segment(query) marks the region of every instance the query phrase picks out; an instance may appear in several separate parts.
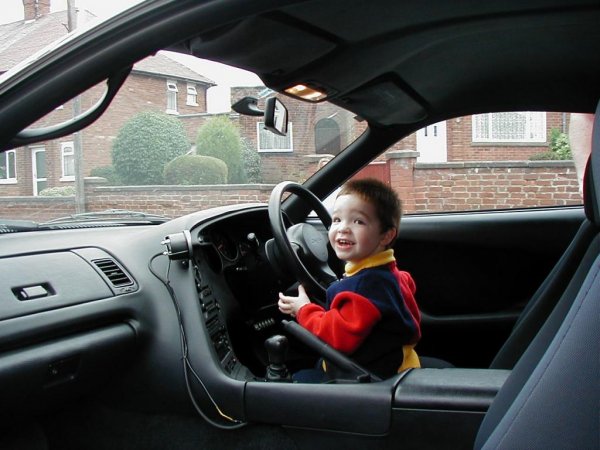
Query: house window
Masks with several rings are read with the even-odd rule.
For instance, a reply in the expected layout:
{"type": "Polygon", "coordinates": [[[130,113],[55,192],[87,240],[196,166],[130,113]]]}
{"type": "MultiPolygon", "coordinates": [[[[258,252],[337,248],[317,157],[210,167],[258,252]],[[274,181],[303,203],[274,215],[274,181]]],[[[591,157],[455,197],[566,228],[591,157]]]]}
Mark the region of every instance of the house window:
{"type": "Polygon", "coordinates": [[[197,92],[196,88],[194,84],[188,84],[187,87],[187,91],[186,104],[190,106],[198,106],[197,99],[197,92]]]}
{"type": "Polygon", "coordinates": [[[178,91],[177,84],[173,81],[167,81],[167,108],[166,112],[169,114],[178,114],[177,105],[177,97],[178,91]]]}
{"type": "Polygon", "coordinates": [[[501,113],[492,113],[476,115],[473,116],[472,137],[473,142],[521,143],[546,143],[546,116],[545,112],[503,112],[501,113]]]}
{"type": "Polygon", "coordinates": [[[3,153],[0,153],[0,183],[8,184],[17,182],[16,175],[16,150],[9,150],[3,153]]]}
{"type": "Polygon", "coordinates": [[[73,142],[62,142],[61,145],[61,158],[62,174],[61,181],[73,181],[75,178],[75,158],[73,142]]]}
{"type": "Polygon", "coordinates": [[[288,123],[288,128],[286,136],[279,136],[264,128],[264,122],[257,122],[258,146],[258,152],[293,152],[292,123],[288,123]]]}

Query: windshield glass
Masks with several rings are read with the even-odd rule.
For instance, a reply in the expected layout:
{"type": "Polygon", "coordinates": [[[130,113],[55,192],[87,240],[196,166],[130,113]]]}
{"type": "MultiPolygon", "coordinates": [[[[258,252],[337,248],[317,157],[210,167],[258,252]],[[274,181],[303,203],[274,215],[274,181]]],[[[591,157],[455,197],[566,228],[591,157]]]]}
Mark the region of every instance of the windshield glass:
{"type": "MultiPolygon", "coordinates": [[[[312,103],[293,99],[269,90],[256,75],[233,67],[171,52],[160,52],[137,63],[123,86],[104,115],[90,126],[75,134],[34,144],[7,152],[4,158],[5,181],[1,188],[4,196],[15,197],[3,216],[44,222],[83,213],[110,210],[140,211],[172,218],[211,207],[234,203],[266,202],[274,185],[283,180],[303,182],[355,139],[366,128],[350,113],[326,102],[312,103]],[[287,134],[282,136],[265,129],[264,117],[240,114],[232,110],[232,105],[247,96],[255,99],[258,110],[264,110],[267,99],[278,96],[288,108],[287,134]],[[174,197],[188,199],[179,208],[172,208],[174,197]]],[[[58,108],[30,128],[48,127],[69,119],[93,106],[102,95],[105,87],[104,82],[58,108]]]]}
{"type": "MultiPolygon", "coordinates": [[[[137,63],[104,114],[87,128],[58,139],[41,141],[0,153],[0,219],[50,223],[105,221],[155,223],[217,206],[267,202],[274,186],[282,180],[304,182],[360,136],[368,126],[352,113],[327,102],[305,102],[270,90],[255,73],[178,53],[162,51],[137,63]],[[231,106],[248,97],[261,112],[270,99],[278,98],[287,106],[289,120],[285,136],[266,129],[263,116],[241,114],[231,106]]],[[[384,150],[378,158],[354,175],[349,168],[347,176],[379,178],[394,187],[403,199],[405,214],[581,205],[581,170],[575,170],[568,137],[572,117],[569,112],[543,111],[491,112],[451,119],[424,127],[384,150]]],[[[72,23],[65,4],[28,2],[39,7],[14,22],[0,24],[1,33],[11,45],[0,46],[0,71],[10,70],[54,40],[63,39],[72,23]]],[[[60,106],[30,128],[48,127],[64,122],[91,108],[101,99],[107,85],[103,82],[60,106]]],[[[124,0],[119,7],[98,0],[77,1],[76,22],[82,26],[140,2],[124,0]]],[[[334,196],[324,201],[330,207],[334,196]]],[[[338,174],[346,169],[338,165],[338,174]]],[[[29,229],[31,224],[17,225],[29,229]]]]}

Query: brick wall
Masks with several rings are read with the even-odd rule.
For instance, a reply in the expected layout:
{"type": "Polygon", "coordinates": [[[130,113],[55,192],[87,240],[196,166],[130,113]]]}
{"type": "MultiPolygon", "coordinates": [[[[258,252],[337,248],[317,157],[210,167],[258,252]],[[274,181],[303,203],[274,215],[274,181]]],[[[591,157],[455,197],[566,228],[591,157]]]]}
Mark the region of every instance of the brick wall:
{"type": "Polygon", "coordinates": [[[88,211],[101,211],[115,208],[132,210],[164,215],[171,217],[177,217],[198,211],[220,206],[247,203],[267,202],[274,186],[265,184],[257,185],[184,186],[135,186],[125,187],[105,186],[101,178],[87,178],[86,183],[86,205],[88,211]]]}
{"type": "Polygon", "coordinates": [[[582,204],[575,168],[572,161],[533,161],[422,163],[416,163],[417,152],[407,151],[387,152],[391,183],[403,200],[404,210],[408,213],[515,208],[582,204]]]}
{"type": "MultiPolygon", "coordinates": [[[[376,172],[389,176],[389,182],[396,190],[403,201],[404,213],[514,208],[582,204],[582,199],[579,193],[575,170],[572,162],[541,161],[491,162],[416,163],[418,153],[413,151],[391,151],[386,154],[386,169],[379,167],[376,172]]],[[[107,186],[102,178],[86,178],[86,211],[100,211],[113,208],[121,208],[175,217],[217,206],[259,202],[266,203],[274,186],[270,184],[249,185],[197,186],[145,186],[129,187],[107,186]]],[[[0,197],[0,217],[41,221],[75,213],[75,199],[71,197],[48,198],[40,197],[0,197]]],[[[366,171],[356,176],[376,173],[366,171]]]]}
{"type": "Polygon", "coordinates": [[[0,197],[0,218],[5,219],[9,219],[32,220],[38,222],[44,222],[59,217],[71,215],[76,212],[75,200],[73,196],[63,197],[28,197],[16,196],[14,197],[0,197]]]}

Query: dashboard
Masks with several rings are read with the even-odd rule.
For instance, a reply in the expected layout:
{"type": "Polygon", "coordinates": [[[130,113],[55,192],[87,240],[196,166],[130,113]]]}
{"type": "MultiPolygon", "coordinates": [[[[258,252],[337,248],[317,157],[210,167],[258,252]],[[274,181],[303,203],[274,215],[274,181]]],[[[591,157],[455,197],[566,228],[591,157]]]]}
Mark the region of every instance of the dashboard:
{"type": "Polygon", "coordinates": [[[220,211],[200,212],[158,225],[84,228],[6,234],[1,236],[0,269],[4,275],[0,281],[0,383],[10,388],[0,395],[3,404],[18,407],[25,398],[37,398],[44,407],[52,408],[53,403],[88,391],[107,382],[113,373],[131,370],[137,389],[127,395],[137,408],[147,402],[147,392],[163,392],[166,402],[188,402],[181,394],[187,391],[181,376],[181,329],[185,330],[185,352],[189,352],[195,372],[210,380],[202,371],[214,371],[235,380],[260,380],[268,363],[264,343],[266,338],[278,332],[279,312],[276,305],[278,292],[291,284],[275,275],[264,248],[272,237],[266,207],[262,205],[242,208],[224,208],[220,211]],[[183,232],[189,233],[193,251],[187,260],[168,260],[164,239],[183,232]]]}
{"type": "MultiPolygon", "coordinates": [[[[0,400],[7,414],[30,413],[35,407],[50,413],[83,396],[99,399],[102,403],[136,411],[190,411],[190,403],[205,420],[220,427],[236,427],[245,422],[270,423],[274,420],[297,427],[327,429],[380,435],[390,432],[397,377],[380,383],[326,384],[316,388],[311,384],[266,382],[267,359],[265,339],[283,332],[277,302],[278,292],[292,290],[296,283],[272,257],[269,248],[273,241],[266,205],[249,205],[201,211],[157,225],[75,228],[0,235],[0,269],[8,276],[0,277],[0,389],[0,400]],[[186,242],[186,252],[170,252],[167,241],[186,242]],[[315,423],[314,405],[325,411],[315,423]]],[[[414,383],[403,388],[429,398],[440,383],[448,383],[447,376],[436,368],[411,374],[414,383]]],[[[472,414],[465,399],[472,385],[481,385],[488,373],[462,372],[450,384],[460,408],[472,414]]],[[[290,338],[290,351],[286,360],[290,372],[314,362],[318,356],[290,338]]],[[[501,372],[484,388],[486,406],[508,374],[501,372]]],[[[400,406],[410,411],[424,404],[409,402],[400,406]]]]}

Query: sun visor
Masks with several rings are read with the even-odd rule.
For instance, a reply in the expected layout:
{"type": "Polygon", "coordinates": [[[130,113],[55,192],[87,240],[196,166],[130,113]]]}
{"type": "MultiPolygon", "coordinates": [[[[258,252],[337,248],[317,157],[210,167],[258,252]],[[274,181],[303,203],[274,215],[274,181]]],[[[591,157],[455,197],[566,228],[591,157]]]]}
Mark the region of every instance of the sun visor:
{"type": "Polygon", "coordinates": [[[335,102],[353,111],[368,121],[377,123],[383,125],[406,124],[417,122],[426,118],[427,114],[426,110],[422,104],[393,81],[388,80],[369,84],[369,85],[358,89],[340,98],[335,102]],[[355,105],[361,105],[357,109],[355,105]]]}
{"type": "Polygon", "coordinates": [[[288,24],[282,23],[267,17],[258,16],[211,32],[195,38],[190,41],[190,50],[195,56],[228,64],[254,72],[258,74],[281,75],[291,72],[321,57],[331,51],[336,46],[333,42],[288,24]]]}

